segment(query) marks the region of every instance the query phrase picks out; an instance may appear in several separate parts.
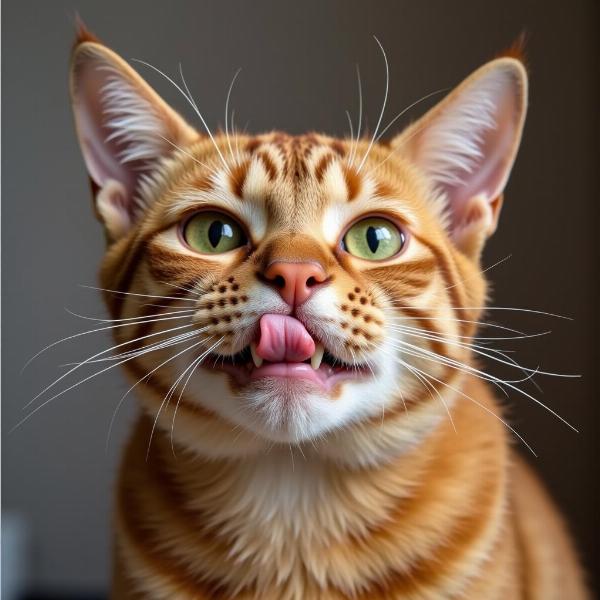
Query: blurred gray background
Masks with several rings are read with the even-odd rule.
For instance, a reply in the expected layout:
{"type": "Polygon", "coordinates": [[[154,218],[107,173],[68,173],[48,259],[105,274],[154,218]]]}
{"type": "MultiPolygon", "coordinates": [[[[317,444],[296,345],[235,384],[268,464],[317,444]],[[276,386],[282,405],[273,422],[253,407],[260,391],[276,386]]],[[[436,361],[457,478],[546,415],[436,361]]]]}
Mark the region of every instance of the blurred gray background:
{"type": "MultiPolygon", "coordinates": [[[[512,423],[539,453],[533,461],[569,520],[588,571],[594,573],[598,554],[598,321],[597,210],[598,130],[598,2],[505,0],[498,3],[474,1],[235,1],[3,1],[2,257],[3,315],[2,482],[5,532],[24,532],[25,584],[35,593],[79,597],[106,592],[109,570],[110,504],[115,468],[133,407],[124,407],[107,452],[104,445],[113,409],[126,387],[119,373],[110,372],[53,401],[11,435],[5,433],[23,417],[23,406],[65,369],[60,366],[106,347],[110,339],[102,333],[85,336],[50,349],[20,374],[26,360],[51,341],[94,326],[67,313],[64,308],[98,318],[105,314],[96,292],[79,286],[94,285],[103,247],[103,234],[92,213],[88,183],[74,134],[67,92],[67,68],[76,10],[99,37],[127,59],[140,57],[174,76],[181,61],[189,84],[210,125],[222,124],[226,90],[236,69],[243,68],[232,97],[237,123],[252,132],[275,128],[297,133],[310,129],[341,135],[347,128],[345,109],[357,113],[355,62],[362,70],[367,122],[373,129],[384,92],[384,67],[372,34],[379,36],[391,62],[391,93],[385,122],[418,97],[455,83],[510,44],[523,29],[529,33],[527,48],[531,77],[531,104],[523,145],[509,185],[499,231],[486,249],[484,267],[512,255],[488,273],[494,284],[493,304],[544,310],[573,317],[573,322],[510,312],[492,313],[493,320],[532,331],[554,330],[551,336],[507,346],[526,365],[584,375],[577,381],[538,379],[544,393],[538,396],[581,430],[577,435],[532,402],[516,396],[506,402],[512,423]]],[[[185,104],[159,76],[142,69],[148,81],[195,123],[185,104]]],[[[433,104],[428,100],[406,115],[403,125],[433,104]]],[[[3,560],[3,580],[12,574],[3,560]]]]}

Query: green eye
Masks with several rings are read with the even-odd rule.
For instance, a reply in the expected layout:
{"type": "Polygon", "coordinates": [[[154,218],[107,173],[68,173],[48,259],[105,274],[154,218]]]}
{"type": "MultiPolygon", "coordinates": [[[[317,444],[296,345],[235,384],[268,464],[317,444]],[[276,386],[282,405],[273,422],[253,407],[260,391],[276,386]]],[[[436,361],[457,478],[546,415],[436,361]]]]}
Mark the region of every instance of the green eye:
{"type": "Polygon", "coordinates": [[[369,217],[357,222],[348,230],[343,239],[343,245],[347,252],[359,258],[370,260],[381,260],[389,258],[398,253],[404,245],[406,238],[404,233],[390,221],[379,217],[369,217]]]}
{"type": "Polygon", "coordinates": [[[183,229],[183,236],[187,244],[195,251],[207,254],[219,254],[227,252],[246,244],[247,239],[243,229],[236,221],[224,213],[207,211],[196,214],[188,220],[183,229]]]}

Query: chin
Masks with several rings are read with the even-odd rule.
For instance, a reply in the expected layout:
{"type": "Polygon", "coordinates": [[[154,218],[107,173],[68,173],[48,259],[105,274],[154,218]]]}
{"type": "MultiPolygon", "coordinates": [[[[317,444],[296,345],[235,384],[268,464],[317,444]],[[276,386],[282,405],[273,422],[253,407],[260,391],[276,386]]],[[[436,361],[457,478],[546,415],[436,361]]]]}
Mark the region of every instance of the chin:
{"type": "Polygon", "coordinates": [[[280,443],[299,443],[319,437],[335,425],[329,413],[332,401],[331,392],[324,391],[310,381],[285,378],[267,377],[251,383],[244,388],[240,395],[240,410],[244,418],[244,427],[271,442],[280,443]]]}

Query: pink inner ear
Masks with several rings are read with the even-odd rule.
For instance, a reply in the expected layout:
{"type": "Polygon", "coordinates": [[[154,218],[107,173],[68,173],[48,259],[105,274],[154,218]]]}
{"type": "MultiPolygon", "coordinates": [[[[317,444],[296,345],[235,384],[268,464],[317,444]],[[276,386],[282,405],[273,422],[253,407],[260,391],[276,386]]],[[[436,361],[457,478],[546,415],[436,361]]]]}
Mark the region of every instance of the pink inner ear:
{"type": "Polygon", "coordinates": [[[509,175],[512,164],[512,148],[518,135],[517,130],[519,126],[518,119],[519,113],[514,92],[501,94],[496,100],[497,106],[493,114],[495,128],[482,131],[479,149],[481,155],[473,160],[471,172],[462,174],[463,183],[458,185],[448,185],[444,186],[451,207],[452,225],[464,224],[465,219],[470,218],[465,212],[468,208],[470,199],[476,196],[482,196],[490,203],[501,194],[509,175]]]}
{"type": "Polygon", "coordinates": [[[120,181],[131,195],[135,187],[136,179],[130,166],[126,167],[118,160],[119,153],[122,149],[116,141],[106,141],[111,132],[105,125],[107,120],[106,109],[102,102],[102,92],[107,83],[108,77],[110,72],[106,66],[102,66],[94,59],[88,57],[77,66],[74,111],[83,154],[89,174],[97,184],[102,188],[108,179],[120,181]]]}
{"type": "Polygon", "coordinates": [[[471,199],[478,198],[489,204],[493,223],[500,203],[493,203],[502,193],[516,154],[524,119],[527,82],[525,72],[521,64],[513,59],[498,59],[476,72],[419,122],[400,137],[399,144],[408,143],[409,155],[445,197],[449,226],[453,230],[461,229],[472,215],[468,215],[471,199]]]}

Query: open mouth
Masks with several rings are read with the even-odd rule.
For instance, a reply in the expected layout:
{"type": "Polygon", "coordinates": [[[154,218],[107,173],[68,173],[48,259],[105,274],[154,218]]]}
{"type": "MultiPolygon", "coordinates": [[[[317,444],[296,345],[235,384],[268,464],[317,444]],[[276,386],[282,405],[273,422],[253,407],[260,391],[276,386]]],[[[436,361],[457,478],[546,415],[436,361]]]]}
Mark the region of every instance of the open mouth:
{"type": "Polygon", "coordinates": [[[328,391],[336,384],[344,380],[365,377],[370,371],[366,365],[348,363],[330,353],[321,342],[315,341],[301,322],[293,317],[276,314],[266,314],[260,318],[260,332],[258,340],[253,342],[235,355],[228,356],[213,354],[212,359],[205,362],[206,368],[222,370],[234,376],[238,382],[245,384],[267,378],[308,381],[328,391]]]}

